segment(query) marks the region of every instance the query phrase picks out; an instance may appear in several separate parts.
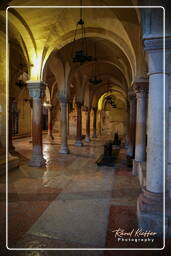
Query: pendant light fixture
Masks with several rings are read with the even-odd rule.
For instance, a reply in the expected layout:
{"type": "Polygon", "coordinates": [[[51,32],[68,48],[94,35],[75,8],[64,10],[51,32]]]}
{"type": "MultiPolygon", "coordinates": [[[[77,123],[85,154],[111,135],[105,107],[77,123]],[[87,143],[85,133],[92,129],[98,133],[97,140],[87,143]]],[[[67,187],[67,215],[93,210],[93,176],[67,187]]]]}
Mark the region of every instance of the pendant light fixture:
{"type": "Polygon", "coordinates": [[[80,0],[80,18],[76,25],[75,33],[73,42],[72,53],[72,62],[79,63],[80,63],[80,65],[84,64],[85,62],[90,61],[92,60],[92,56],[89,56],[88,53],[87,44],[85,28],[85,24],[82,16],[82,0],[80,0]],[[76,40],[79,28],[80,28],[81,32],[81,46],[80,50],[74,51],[76,47],[76,40]]]}
{"type": "Polygon", "coordinates": [[[89,82],[95,85],[96,85],[102,82],[102,80],[101,79],[97,79],[96,68],[97,61],[96,50],[96,44],[95,42],[94,49],[94,54],[95,58],[94,56],[93,72],[93,78],[88,80],[90,81],[89,82]]]}
{"type": "Polygon", "coordinates": [[[19,65],[19,72],[20,74],[16,83],[16,87],[17,85],[20,89],[27,85],[25,81],[28,79],[28,75],[26,71],[27,71],[27,68],[25,64],[24,66],[21,62],[19,65]]]}
{"type": "Polygon", "coordinates": [[[110,95],[106,97],[106,102],[110,104],[112,107],[113,108],[117,108],[114,98],[112,95],[110,95]]]}

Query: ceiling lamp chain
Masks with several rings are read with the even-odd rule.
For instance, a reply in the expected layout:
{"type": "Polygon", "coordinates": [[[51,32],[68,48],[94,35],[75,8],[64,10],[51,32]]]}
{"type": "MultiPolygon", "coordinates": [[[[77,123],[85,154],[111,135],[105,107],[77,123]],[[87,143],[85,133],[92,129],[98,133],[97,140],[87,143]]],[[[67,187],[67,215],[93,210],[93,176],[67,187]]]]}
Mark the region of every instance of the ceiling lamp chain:
{"type": "Polygon", "coordinates": [[[96,44],[95,42],[94,49],[94,54],[95,58],[94,56],[94,62],[93,67],[94,67],[93,71],[94,75],[93,73],[93,78],[88,80],[90,81],[89,82],[95,85],[96,85],[102,82],[102,80],[101,79],[97,79],[96,66],[97,62],[96,49],[96,44]]]}
{"type": "Polygon", "coordinates": [[[80,63],[80,65],[84,64],[85,62],[90,61],[92,60],[92,56],[88,56],[87,42],[86,38],[85,25],[82,15],[83,17],[82,8],[82,0],[80,0],[80,7],[81,5],[80,12],[80,18],[76,25],[76,27],[74,37],[72,51],[72,62],[76,62],[80,63]],[[76,44],[76,39],[78,31],[78,27],[80,26],[81,32],[81,49],[74,52],[74,51],[76,44]]]}

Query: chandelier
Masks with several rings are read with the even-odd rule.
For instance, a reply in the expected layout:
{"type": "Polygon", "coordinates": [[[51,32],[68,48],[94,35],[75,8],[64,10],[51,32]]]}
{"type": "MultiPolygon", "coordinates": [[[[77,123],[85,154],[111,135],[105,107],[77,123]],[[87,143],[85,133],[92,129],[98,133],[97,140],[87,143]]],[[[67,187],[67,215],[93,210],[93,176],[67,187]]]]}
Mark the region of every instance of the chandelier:
{"type": "Polygon", "coordinates": [[[96,56],[96,45],[95,43],[94,50],[94,57],[95,55],[94,59],[93,70],[94,75],[93,73],[93,78],[88,80],[90,81],[89,82],[95,85],[96,85],[102,82],[102,80],[101,79],[97,79],[96,70],[97,57],[96,56]]]}
{"type": "Polygon", "coordinates": [[[19,74],[18,81],[17,80],[16,84],[20,89],[27,85],[25,81],[28,79],[27,68],[25,64],[24,66],[21,62],[21,64],[19,64],[19,70],[20,76],[19,74]]]}
{"type": "Polygon", "coordinates": [[[106,102],[110,104],[112,107],[113,108],[117,108],[116,104],[113,97],[111,95],[106,97],[106,102]]]}
{"type": "Polygon", "coordinates": [[[79,63],[80,63],[80,65],[84,64],[85,62],[90,61],[92,60],[92,56],[89,56],[88,53],[87,46],[87,42],[85,34],[85,26],[84,21],[82,17],[82,0],[81,1],[80,7],[81,5],[80,12],[80,18],[76,25],[76,27],[74,37],[72,51],[72,62],[79,63]],[[74,52],[76,44],[76,39],[78,32],[80,26],[81,34],[81,49],[74,52]]]}

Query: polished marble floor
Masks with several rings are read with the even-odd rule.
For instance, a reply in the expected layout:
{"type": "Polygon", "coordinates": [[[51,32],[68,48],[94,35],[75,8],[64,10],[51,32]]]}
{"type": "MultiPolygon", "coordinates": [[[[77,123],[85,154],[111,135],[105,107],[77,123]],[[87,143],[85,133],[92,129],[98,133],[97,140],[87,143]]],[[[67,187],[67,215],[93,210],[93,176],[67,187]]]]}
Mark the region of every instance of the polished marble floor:
{"type": "MultiPolygon", "coordinates": [[[[140,189],[137,178],[131,174],[131,169],[126,167],[126,158],[125,149],[121,149],[118,160],[116,162],[114,167],[99,167],[95,164],[97,159],[103,151],[103,144],[109,138],[103,137],[92,139],[90,143],[84,142],[84,147],[75,147],[73,138],[69,140],[70,154],[66,155],[59,154],[60,140],[56,135],[54,142],[49,142],[44,134],[43,145],[43,151],[47,164],[45,168],[38,168],[28,167],[27,163],[31,156],[31,151],[32,145],[29,138],[23,138],[15,140],[14,143],[17,153],[20,157],[20,167],[10,172],[8,179],[8,247],[13,248],[95,248],[103,249],[98,251],[17,251],[13,251],[11,255],[100,255],[104,255],[103,248],[129,247],[129,245],[119,244],[114,238],[112,231],[120,227],[126,230],[132,229],[137,227],[136,211],[136,202],[140,189]]],[[[5,177],[3,177],[0,184],[1,200],[1,206],[5,206],[4,200],[5,186],[5,177]]],[[[0,217],[1,223],[5,223],[5,213],[3,210],[0,217]]],[[[2,239],[4,239],[5,229],[5,225],[1,233],[2,239]]]]}

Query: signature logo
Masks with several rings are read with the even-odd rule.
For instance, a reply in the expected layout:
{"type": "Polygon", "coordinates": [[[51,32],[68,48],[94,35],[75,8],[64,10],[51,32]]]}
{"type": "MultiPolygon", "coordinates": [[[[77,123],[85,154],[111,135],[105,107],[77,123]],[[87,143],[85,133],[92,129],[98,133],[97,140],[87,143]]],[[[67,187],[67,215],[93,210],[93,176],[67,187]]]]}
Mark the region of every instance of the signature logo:
{"type": "Polygon", "coordinates": [[[127,231],[124,229],[119,228],[111,232],[114,233],[114,237],[117,238],[118,241],[123,241],[123,242],[127,241],[142,242],[153,242],[154,240],[154,238],[157,234],[158,233],[148,230],[145,231],[141,229],[136,229],[138,230],[132,229],[131,231],[127,231]]]}

